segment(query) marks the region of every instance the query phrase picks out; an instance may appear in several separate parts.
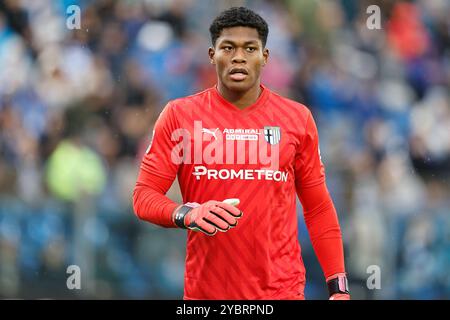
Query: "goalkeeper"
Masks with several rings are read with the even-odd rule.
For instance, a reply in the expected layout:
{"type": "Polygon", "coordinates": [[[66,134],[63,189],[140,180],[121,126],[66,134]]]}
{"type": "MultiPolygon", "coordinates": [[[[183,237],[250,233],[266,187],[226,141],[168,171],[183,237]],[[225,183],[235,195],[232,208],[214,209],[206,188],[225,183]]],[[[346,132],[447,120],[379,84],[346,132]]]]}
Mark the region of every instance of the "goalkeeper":
{"type": "Polygon", "coordinates": [[[214,66],[217,74],[217,85],[195,95],[169,101],[155,124],[152,142],[143,158],[133,196],[134,211],[139,218],[162,227],[188,229],[184,294],[184,299],[304,299],[305,271],[298,239],[296,204],[296,194],[303,205],[305,222],[328,287],[330,299],[349,299],[341,233],[335,208],[326,186],[324,167],[320,157],[317,127],[310,111],[302,104],[280,96],[261,84],[261,70],[268,63],[269,51],[266,47],[268,27],[263,18],[247,8],[235,7],[225,11],[212,22],[210,29],[212,45],[208,51],[210,63],[214,66]],[[176,204],[164,195],[177,176],[184,204],[176,204]]]}

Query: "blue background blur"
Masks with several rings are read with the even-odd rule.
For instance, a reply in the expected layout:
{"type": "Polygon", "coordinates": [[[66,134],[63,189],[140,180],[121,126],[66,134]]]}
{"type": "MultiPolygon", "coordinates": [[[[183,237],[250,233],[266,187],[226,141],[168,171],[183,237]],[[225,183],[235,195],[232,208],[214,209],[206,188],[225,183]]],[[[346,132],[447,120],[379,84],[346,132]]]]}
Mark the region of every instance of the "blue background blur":
{"type": "MultiPolygon", "coordinates": [[[[138,220],[132,211],[131,196],[141,158],[148,144],[155,120],[167,100],[196,92],[215,84],[215,73],[208,62],[209,24],[219,12],[233,5],[246,5],[254,9],[268,21],[270,29],[268,43],[271,55],[263,75],[264,83],[275,91],[304,103],[312,110],[319,127],[322,157],[327,169],[327,181],[340,218],[352,296],[356,299],[448,299],[450,295],[450,99],[449,95],[450,71],[450,4],[445,0],[419,1],[236,1],[153,0],[129,1],[63,1],[1,0],[0,5],[0,298],[121,298],[178,299],[182,297],[185,239],[185,231],[163,229],[138,220]],[[70,30],[66,27],[67,7],[73,3],[81,7],[81,30],[70,30]],[[81,290],[68,290],[66,268],[73,264],[81,267],[81,290]],[[381,289],[369,290],[366,285],[367,267],[377,265],[381,272],[381,289]],[[377,3],[381,10],[381,30],[369,30],[367,7],[377,3]]],[[[306,297],[311,299],[327,298],[322,272],[310,244],[299,206],[300,239],[307,271],[306,297]]],[[[168,194],[173,200],[181,201],[176,182],[168,194]]]]}

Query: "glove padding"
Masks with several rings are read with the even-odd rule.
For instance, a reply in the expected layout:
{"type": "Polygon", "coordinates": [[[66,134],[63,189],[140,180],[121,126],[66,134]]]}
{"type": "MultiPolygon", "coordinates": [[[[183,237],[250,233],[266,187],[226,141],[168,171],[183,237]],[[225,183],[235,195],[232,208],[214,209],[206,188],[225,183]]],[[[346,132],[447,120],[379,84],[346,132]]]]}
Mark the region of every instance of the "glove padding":
{"type": "Polygon", "coordinates": [[[344,294],[336,293],[338,294],[334,294],[328,299],[331,300],[351,300],[350,295],[348,294],[344,294]]]}
{"type": "Polygon", "coordinates": [[[239,218],[243,215],[242,211],[230,204],[213,200],[211,200],[201,204],[193,203],[186,204],[194,208],[188,212],[184,218],[184,223],[187,228],[194,231],[199,231],[211,236],[216,234],[218,231],[225,232],[237,225],[239,218]]]}

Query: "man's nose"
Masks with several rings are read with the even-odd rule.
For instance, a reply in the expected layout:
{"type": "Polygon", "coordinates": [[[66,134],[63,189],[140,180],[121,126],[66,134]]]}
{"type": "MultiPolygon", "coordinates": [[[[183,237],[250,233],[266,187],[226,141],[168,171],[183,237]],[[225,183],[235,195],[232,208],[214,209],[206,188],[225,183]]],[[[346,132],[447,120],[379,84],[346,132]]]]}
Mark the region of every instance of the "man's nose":
{"type": "Polygon", "coordinates": [[[246,59],[245,54],[242,49],[237,49],[235,52],[235,54],[232,59],[232,62],[235,63],[246,63],[246,59]]]}

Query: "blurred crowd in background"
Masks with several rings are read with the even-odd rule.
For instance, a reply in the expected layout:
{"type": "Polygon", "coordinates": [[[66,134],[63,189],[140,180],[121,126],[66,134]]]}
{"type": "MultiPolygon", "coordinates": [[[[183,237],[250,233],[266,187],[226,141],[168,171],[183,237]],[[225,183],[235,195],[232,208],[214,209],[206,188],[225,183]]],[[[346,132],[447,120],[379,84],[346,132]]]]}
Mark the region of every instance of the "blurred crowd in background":
{"type": "MultiPolygon", "coordinates": [[[[182,299],[186,231],[160,228],[138,220],[132,211],[131,196],[142,156],[149,142],[155,120],[168,100],[197,92],[216,84],[215,70],[208,62],[209,24],[219,12],[233,5],[246,5],[259,13],[268,21],[270,60],[263,72],[263,83],[273,90],[307,105],[312,110],[319,128],[322,157],[327,170],[327,182],[341,221],[351,291],[354,299],[450,299],[450,18],[450,3],[444,0],[392,1],[311,0],[249,1],[143,0],[128,1],[98,0],[1,0],[0,5],[0,298],[123,298],[182,299]],[[81,290],[67,290],[68,265],[78,265],[81,270],[81,290]],[[73,12],[66,12],[69,5],[78,5],[81,10],[81,29],[69,30],[66,22],[73,12]],[[369,29],[367,8],[374,4],[380,7],[381,29],[369,29]],[[380,288],[369,290],[367,280],[378,267],[381,275],[380,288]]],[[[325,299],[327,295],[323,275],[311,246],[299,207],[299,235],[307,271],[306,299],[325,299]]],[[[167,195],[181,202],[176,182],[167,195]]]]}

